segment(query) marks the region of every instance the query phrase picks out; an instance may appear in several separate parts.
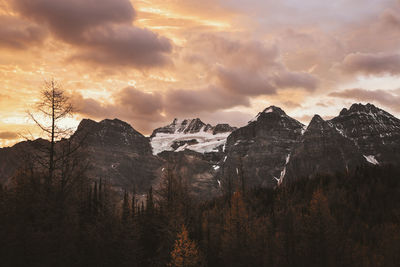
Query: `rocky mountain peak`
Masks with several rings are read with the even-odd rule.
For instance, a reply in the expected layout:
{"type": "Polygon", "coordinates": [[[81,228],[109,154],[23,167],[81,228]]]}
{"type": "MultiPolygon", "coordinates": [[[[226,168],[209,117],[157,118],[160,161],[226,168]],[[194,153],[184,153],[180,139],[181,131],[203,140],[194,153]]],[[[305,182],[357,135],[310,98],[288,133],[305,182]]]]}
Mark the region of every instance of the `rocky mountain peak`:
{"type": "Polygon", "coordinates": [[[369,114],[381,114],[390,115],[390,114],[378,108],[372,104],[369,103],[365,104],[358,103],[354,103],[349,109],[345,108],[340,112],[339,116],[346,116],[354,114],[362,114],[360,113],[369,114]]]}
{"type": "Polygon", "coordinates": [[[198,118],[192,119],[185,119],[181,121],[176,118],[172,121],[172,123],[171,124],[155,129],[152,134],[151,137],[152,138],[158,134],[158,133],[163,134],[189,133],[196,133],[202,131],[206,132],[210,130],[211,130],[212,126],[203,122],[198,118]]]}
{"type": "Polygon", "coordinates": [[[310,122],[309,126],[311,126],[315,124],[320,124],[325,122],[321,116],[317,114],[315,114],[310,122]]]}
{"type": "Polygon", "coordinates": [[[211,152],[217,152],[221,150],[226,141],[227,136],[236,129],[227,124],[219,124],[215,126],[208,124],[206,124],[198,118],[193,119],[185,119],[181,121],[174,119],[172,123],[166,126],[154,130],[150,138],[154,154],[158,154],[163,151],[175,151],[177,152],[187,150],[191,150],[202,153],[211,152]]]}
{"type": "Polygon", "coordinates": [[[218,124],[214,127],[213,128],[213,132],[214,136],[215,134],[232,132],[238,128],[234,127],[233,127],[228,124],[218,124]]]}
{"type": "Polygon", "coordinates": [[[107,147],[116,147],[127,150],[132,149],[136,151],[142,151],[151,152],[151,148],[148,142],[144,136],[133,128],[131,125],[125,122],[118,119],[106,119],[99,122],[94,121],[89,119],[84,119],[80,123],[76,132],[74,133],[73,138],[78,139],[85,138],[89,143],[93,143],[93,145],[97,145],[107,147]]]}
{"type": "Polygon", "coordinates": [[[278,119],[281,117],[285,117],[289,118],[285,112],[280,108],[275,106],[271,106],[269,107],[268,107],[261,112],[259,112],[257,116],[249,122],[249,124],[252,123],[266,119],[266,118],[269,119],[273,118],[278,119]]]}
{"type": "Polygon", "coordinates": [[[316,114],[317,115],[314,115],[308,126],[306,130],[306,133],[311,131],[316,130],[320,131],[324,129],[329,128],[330,126],[327,121],[324,120],[320,115],[316,114]]]}
{"type": "Polygon", "coordinates": [[[400,120],[389,113],[370,104],[354,104],[348,109],[344,109],[339,113],[341,114],[330,121],[345,137],[353,141],[360,150],[363,155],[367,157],[373,157],[380,163],[394,163],[400,160],[400,147],[400,120]]]}
{"type": "Polygon", "coordinates": [[[92,127],[98,123],[93,120],[89,119],[82,119],[78,126],[77,131],[77,132],[92,128],[92,127]]]}
{"type": "Polygon", "coordinates": [[[100,130],[107,131],[105,130],[113,131],[126,132],[137,135],[142,136],[144,136],[143,135],[134,129],[133,129],[131,125],[121,120],[117,119],[105,119],[99,122],[89,119],[83,119],[79,124],[76,132],[78,132],[82,131],[95,133],[95,132],[100,130]]]}
{"type": "Polygon", "coordinates": [[[265,109],[264,110],[262,113],[274,113],[284,116],[282,115],[286,115],[286,113],[280,108],[276,106],[272,105],[273,106],[268,107],[265,109]]]}

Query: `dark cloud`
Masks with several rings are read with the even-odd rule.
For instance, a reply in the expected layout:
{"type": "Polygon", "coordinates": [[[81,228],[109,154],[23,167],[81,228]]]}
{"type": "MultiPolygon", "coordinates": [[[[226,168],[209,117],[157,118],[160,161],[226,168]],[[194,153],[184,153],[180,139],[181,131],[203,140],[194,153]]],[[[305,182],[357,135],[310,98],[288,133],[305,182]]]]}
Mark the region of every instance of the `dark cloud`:
{"type": "Polygon", "coordinates": [[[318,79],[309,73],[298,71],[291,71],[284,65],[278,47],[273,43],[268,43],[255,40],[246,41],[228,38],[219,34],[203,34],[189,41],[193,51],[198,51],[184,56],[184,58],[193,63],[195,62],[201,64],[207,69],[208,79],[217,81],[217,85],[231,93],[241,95],[245,97],[267,95],[275,95],[280,89],[297,88],[313,91],[318,87],[318,79]]]}
{"type": "Polygon", "coordinates": [[[398,75],[400,74],[400,54],[394,53],[379,53],[375,54],[365,53],[354,53],[346,56],[341,66],[343,71],[351,73],[361,73],[369,75],[385,74],[398,75]]]}
{"type": "Polygon", "coordinates": [[[251,96],[276,94],[276,87],[270,83],[269,79],[265,74],[258,72],[250,72],[249,70],[241,69],[230,69],[220,67],[217,71],[216,75],[222,87],[233,93],[238,94],[251,96]]]}
{"type": "Polygon", "coordinates": [[[302,88],[310,91],[314,91],[317,88],[318,84],[318,79],[312,75],[308,73],[303,72],[299,72],[281,71],[281,72],[277,74],[274,78],[274,82],[275,82],[277,88],[302,88]]]}
{"type": "Polygon", "coordinates": [[[147,119],[152,118],[157,119],[157,116],[161,113],[163,108],[161,95],[157,93],[146,93],[131,87],[127,87],[114,94],[112,98],[114,103],[110,103],[104,104],[97,100],[90,98],[84,98],[79,94],[72,95],[72,100],[73,104],[76,108],[78,113],[95,118],[116,117],[123,119],[142,118],[147,119]]]}
{"type": "Polygon", "coordinates": [[[92,98],[85,98],[80,94],[75,93],[71,98],[72,103],[75,108],[76,112],[84,116],[89,116],[89,117],[98,119],[101,118],[108,118],[115,117],[119,115],[117,111],[114,106],[107,104],[103,104],[99,101],[92,98]]]}
{"type": "Polygon", "coordinates": [[[62,39],[72,42],[78,41],[86,30],[109,23],[129,23],[133,20],[135,13],[133,8],[129,0],[44,0],[13,0],[14,8],[22,15],[33,19],[42,23],[46,23],[55,34],[62,39]]]}
{"type": "Polygon", "coordinates": [[[148,30],[124,25],[106,26],[104,28],[92,30],[85,35],[81,44],[83,51],[73,56],[71,59],[74,60],[78,59],[96,63],[100,63],[112,65],[124,65],[138,67],[149,67],[163,65],[171,62],[166,56],[172,49],[171,43],[167,38],[161,37],[154,33],[148,30]]]}
{"type": "Polygon", "coordinates": [[[368,90],[357,88],[353,89],[347,89],[342,91],[334,92],[330,93],[330,96],[342,98],[368,102],[377,103],[390,108],[396,111],[400,112],[400,93],[396,90],[391,91],[385,90],[368,90]]]}
{"type": "Polygon", "coordinates": [[[0,47],[3,47],[17,49],[25,49],[30,47],[30,46],[39,44],[43,42],[46,36],[46,30],[39,26],[30,23],[12,16],[0,16],[0,25],[2,25],[0,28],[0,47]]]}
{"type": "Polygon", "coordinates": [[[400,16],[397,14],[392,11],[394,10],[387,10],[382,14],[381,19],[385,26],[392,27],[395,29],[400,30],[400,16]]]}
{"type": "Polygon", "coordinates": [[[250,105],[249,98],[232,94],[223,89],[218,87],[210,86],[209,88],[196,90],[173,89],[165,93],[165,109],[166,113],[175,115],[186,115],[196,113],[202,111],[212,112],[213,111],[225,109],[240,105],[245,106],[250,105]]]}
{"type": "Polygon", "coordinates": [[[289,101],[283,101],[282,104],[284,107],[291,108],[301,108],[302,106],[302,105],[296,102],[288,100],[289,101]]]}
{"type": "Polygon", "coordinates": [[[120,93],[118,93],[116,97],[117,103],[124,107],[128,107],[129,113],[134,114],[140,116],[146,116],[157,117],[163,110],[163,103],[162,96],[158,93],[146,93],[138,90],[132,87],[128,87],[123,89],[120,93]]]}
{"type": "Polygon", "coordinates": [[[231,39],[217,34],[201,34],[189,41],[193,44],[194,51],[205,52],[213,57],[208,57],[212,61],[227,65],[246,66],[253,69],[260,69],[269,66],[273,66],[279,58],[279,50],[277,46],[273,44],[267,44],[263,42],[255,40],[244,41],[235,39],[231,39]]]}
{"type": "Polygon", "coordinates": [[[14,7],[21,15],[38,23],[42,23],[46,24],[55,36],[63,41],[80,48],[80,51],[70,59],[74,60],[82,60],[91,63],[98,63],[108,65],[116,65],[129,66],[139,68],[145,68],[163,65],[170,62],[167,56],[172,50],[172,44],[170,40],[148,30],[132,26],[132,23],[135,17],[135,11],[130,0],[36,0],[14,0],[14,7]]]}
{"type": "Polygon", "coordinates": [[[92,98],[85,98],[78,94],[73,94],[72,99],[73,103],[77,110],[77,113],[85,117],[89,117],[94,119],[117,118],[127,121],[136,129],[146,134],[151,132],[164,118],[161,114],[163,108],[162,103],[161,95],[154,93],[144,93],[132,87],[128,87],[123,89],[112,97],[113,102],[109,103],[102,103],[102,102],[92,98]]]}
{"type": "Polygon", "coordinates": [[[274,71],[259,71],[242,68],[234,68],[230,69],[222,67],[219,67],[216,72],[216,75],[222,87],[233,93],[250,96],[269,95],[276,94],[279,89],[294,88],[301,88],[310,91],[314,91],[317,87],[318,83],[318,79],[308,73],[300,72],[291,72],[283,68],[278,68],[274,71]]]}
{"type": "Polygon", "coordinates": [[[16,133],[12,132],[0,132],[0,139],[12,140],[17,138],[20,136],[16,133]]]}

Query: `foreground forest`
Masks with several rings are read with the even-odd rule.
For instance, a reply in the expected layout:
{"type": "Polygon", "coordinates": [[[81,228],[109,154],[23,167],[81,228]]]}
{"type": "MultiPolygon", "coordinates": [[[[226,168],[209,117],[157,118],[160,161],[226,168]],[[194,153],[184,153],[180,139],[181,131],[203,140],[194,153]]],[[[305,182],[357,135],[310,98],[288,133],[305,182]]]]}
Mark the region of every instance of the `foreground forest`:
{"type": "Polygon", "coordinates": [[[400,258],[400,171],[391,166],[360,168],[354,174],[320,175],[314,179],[302,179],[292,184],[274,189],[253,188],[247,190],[238,185],[235,193],[202,203],[188,195],[184,180],[166,173],[159,190],[149,190],[144,204],[133,192],[124,192],[123,199],[103,181],[95,182],[85,179],[83,175],[68,187],[61,190],[60,184],[54,184],[50,189],[41,175],[30,171],[21,172],[14,180],[14,184],[7,188],[3,186],[0,191],[0,257],[2,266],[222,266],[399,266],[400,258]]]}

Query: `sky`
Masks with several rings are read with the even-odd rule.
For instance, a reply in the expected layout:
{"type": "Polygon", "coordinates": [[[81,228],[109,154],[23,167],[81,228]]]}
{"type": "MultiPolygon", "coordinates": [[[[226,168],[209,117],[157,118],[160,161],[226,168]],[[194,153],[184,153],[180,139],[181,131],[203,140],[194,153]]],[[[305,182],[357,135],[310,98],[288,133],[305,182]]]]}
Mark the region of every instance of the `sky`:
{"type": "Polygon", "coordinates": [[[76,109],[75,115],[63,122],[66,127],[76,127],[82,118],[101,120],[105,118],[117,118],[126,121],[143,134],[149,135],[153,129],[169,124],[175,117],[182,119],[198,117],[208,124],[227,123],[236,126],[244,125],[259,112],[271,105],[279,106],[291,116],[307,124],[315,113],[327,119],[337,115],[343,107],[349,107],[353,102],[372,103],[400,118],[400,0],[341,0],[331,1],[309,0],[112,0],[0,0],[0,112],[0,147],[12,145],[28,133],[36,137],[40,135],[26,114],[38,100],[45,81],[56,80],[70,97],[76,109]]]}

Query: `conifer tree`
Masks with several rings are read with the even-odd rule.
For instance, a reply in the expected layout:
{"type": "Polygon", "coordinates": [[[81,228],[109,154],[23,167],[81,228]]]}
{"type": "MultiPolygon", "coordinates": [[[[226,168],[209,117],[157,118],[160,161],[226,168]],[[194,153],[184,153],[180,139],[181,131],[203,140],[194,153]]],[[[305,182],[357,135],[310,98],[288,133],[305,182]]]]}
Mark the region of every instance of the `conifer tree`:
{"type": "Polygon", "coordinates": [[[122,210],[122,219],[123,223],[127,223],[130,214],[130,210],[128,196],[128,194],[125,190],[124,194],[122,210]]]}
{"type": "Polygon", "coordinates": [[[178,233],[177,238],[175,242],[174,247],[171,253],[171,261],[169,265],[171,267],[193,267],[201,265],[200,254],[196,243],[189,238],[187,228],[183,225],[180,233],[178,233]]]}

